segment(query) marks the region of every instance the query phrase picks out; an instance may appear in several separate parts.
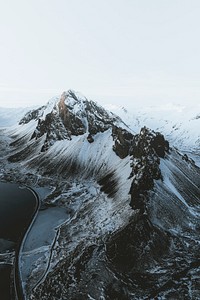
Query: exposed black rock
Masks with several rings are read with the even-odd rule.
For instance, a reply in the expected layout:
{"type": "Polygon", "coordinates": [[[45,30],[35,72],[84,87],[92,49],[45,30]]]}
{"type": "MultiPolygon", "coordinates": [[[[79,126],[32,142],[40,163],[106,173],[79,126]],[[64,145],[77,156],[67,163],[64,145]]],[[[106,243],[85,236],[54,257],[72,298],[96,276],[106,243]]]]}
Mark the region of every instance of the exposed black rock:
{"type": "Polygon", "coordinates": [[[45,134],[47,134],[47,139],[51,139],[60,140],[66,138],[70,138],[69,134],[65,131],[62,123],[57,115],[52,113],[47,114],[44,120],[39,119],[38,122],[36,129],[33,134],[31,138],[32,139],[37,139],[45,134]]]}
{"type": "Polygon", "coordinates": [[[133,209],[140,209],[143,214],[146,208],[147,192],[154,187],[154,181],[162,178],[161,172],[159,166],[160,161],[159,156],[164,157],[167,150],[169,150],[169,144],[160,133],[156,133],[144,127],[141,130],[139,134],[134,136],[130,153],[131,153],[133,157],[132,170],[133,181],[130,190],[131,198],[131,202],[130,204],[133,209]]]}
{"type": "Polygon", "coordinates": [[[155,132],[145,127],[143,127],[140,132],[139,134],[134,136],[134,141],[132,149],[132,154],[135,158],[139,157],[139,158],[146,154],[155,152],[158,156],[163,158],[165,157],[165,153],[169,151],[169,142],[165,140],[163,135],[158,132],[155,132]]]}
{"type": "Polygon", "coordinates": [[[169,151],[169,142],[165,140],[163,135],[157,132],[155,135],[156,136],[153,136],[151,141],[151,145],[154,149],[156,153],[159,157],[163,158],[165,157],[165,153],[169,151]]]}
{"type": "Polygon", "coordinates": [[[69,132],[65,130],[64,126],[60,119],[57,115],[52,112],[48,114],[47,114],[44,120],[39,119],[38,122],[37,126],[31,137],[31,139],[37,139],[46,134],[45,142],[44,143],[41,149],[42,152],[46,151],[56,140],[70,139],[71,138],[69,132]]]}
{"type": "Polygon", "coordinates": [[[115,144],[114,143],[113,149],[118,156],[123,159],[124,158],[130,154],[130,151],[133,138],[133,135],[125,129],[120,128],[116,126],[113,126],[112,129],[112,133],[115,144]]]}
{"type": "Polygon", "coordinates": [[[69,108],[65,103],[65,101],[69,95],[74,97],[75,100],[78,101],[77,98],[74,93],[70,92],[69,94],[65,93],[63,93],[58,104],[59,116],[61,119],[67,131],[70,135],[81,135],[85,133],[86,129],[80,118],[71,112],[69,108]]]}
{"type": "Polygon", "coordinates": [[[44,106],[43,106],[39,108],[38,109],[27,112],[23,118],[19,121],[19,125],[23,124],[27,124],[28,123],[32,120],[36,120],[40,117],[42,110],[46,107],[44,106]]]}
{"type": "Polygon", "coordinates": [[[162,256],[167,253],[169,249],[170,243],[169,235],[154,225],[153,225],[146,214],[141,215],[140,212],[134,221],[132,221],[122,230],[113,235],[107,244],[107,256],[117,268],[122,271],[130,272],[143,272],[145,268],[150,267],[156,266],[159,262],[162,256]]]}
{"type": "Polygon", "coordinates": [[[92,136],[99,132],[103,132],[107,130],[112,127],[114,123],[119,121],[121,122],[120,118],[114,115],[110,114],[104,109],[92,101],[90,101],[85,98],[79,98],[72,90],[65,92],[61,95],[60,99],[55,100],[53,107],[45,116],[45,112],[52,103],[27,113],[24,117],[18,124],[26,124],[33,120],[37,121],[37,125],[30,139],[37,139],[42,136],[46,135],[45,142],[41,149],[42,152],[48,150],[50,146],[54,144],[55,141],[59,140],[70,139],[74,136],[82,135],[88,131],[88,141],[93,142],[92,136]]]}
{"type": "Polygon", "coordinates": [[[87,139],[89,143],[93,143],[94,141],[94,139],[90,133],[87,137],[87,139]]]}
{"type": "MultiPolygon", "coordinates": [[[[130,138],[128,153],[132,154],[132,171],[131,175],[133,179],[130,190],[131,198],[131,202],[130,204],[133,209],[138,210],[137,217],[133,220],[122,230],[112,235],[107,245],[107,256],[118,270],[121,271],[130,273],[143,272],[146,267],[152,267],[159,263],[160,259],[169,252],[170,243],[170,236],[160,228],[154,225],[151,221],[148,215],[148,192],[154,188],[154,180],[162,179],[160,168],[159,169],[160,160],[159,156],[164,157],[169,148],[169,146],[162,135],[144,127],[141,130],[139,134],[131,137],[130,138]]],[[[119,129],[116,130],[119,134],[119,129]]]]}
{"type": "Polygon", "coordinates": [[[96,104],[95,102],[91,101],[87,101],[85,106],[85,110],[87,115],[88,125],[88,130],[90,134],[94,135],[99,132],[103,132],[107,130],[112,127],[113,123],[118,120],[117,119],[116,117],[111,117],[106,110],[96,104]]]}

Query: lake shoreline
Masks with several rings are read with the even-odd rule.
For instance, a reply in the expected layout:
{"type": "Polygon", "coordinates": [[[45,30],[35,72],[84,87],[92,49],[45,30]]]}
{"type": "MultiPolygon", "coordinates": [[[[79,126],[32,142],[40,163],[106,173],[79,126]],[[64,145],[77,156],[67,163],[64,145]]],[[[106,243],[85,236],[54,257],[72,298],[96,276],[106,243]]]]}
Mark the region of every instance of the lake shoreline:
{"type": "Polygon", "coordinates": [[[27,186],[23,187],[31,191],[35,198],[36,202],[35,210],[33,214],[32,218],[29,225],[22,238],[20,242],[19,241],[19,246],[17,250],[16,251],[15,273],[15,277],[14,275],[15,280],[15,282],[17,278],[17,281],[15,285],[16,286],[16,290],[18,297],[18,299],[23,300],[25,299],[25,294],[24,292],[22,279],[21,274],[20,261],[21,251],[26,240],[27,236],[33,225],[37,216],[40,206],[40,201],[39,197],[33,188],[27,186]]]}
{"type": "Polygon", "coordinates": [[[39,198],[36,192],[31,188],[27,186],[22,186],[18,184],[2,181],[0,181],[1,196],[0,200],[1,206],[1,226],[0,230],[1,236],[1,268],[2,266],[1,278],[4,278],[4,272],[6,276],[6,284],[3,285],[1,289],[1,294],[5,294],[4,298],[10,300],[15,298],[20,300],[24,299],[21,279],[19,269],[19,261],[20,249],[27,231],[30,227],[32,225],[32,221],[36,214],[39,208],[39,198]],[[10,273],[8,277],[8,268],[5,267],[9,264],[9,269],[10,273]],[[11,249],[6,245],[10,243],[12,245],[11,249]]]}

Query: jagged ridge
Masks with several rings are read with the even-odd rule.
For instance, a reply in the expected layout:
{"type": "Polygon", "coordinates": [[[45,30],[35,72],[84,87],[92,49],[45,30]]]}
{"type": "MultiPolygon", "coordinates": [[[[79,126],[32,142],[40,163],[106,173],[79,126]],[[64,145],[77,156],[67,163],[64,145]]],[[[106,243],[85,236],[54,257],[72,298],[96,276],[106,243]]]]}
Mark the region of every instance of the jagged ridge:
{"type": "Polygon", "coordinates": [[[92,136],[99,132],[103,132],[110,128],[116,122],[121,121],[119,117],[115,116],[111,116],[107,111],[92,101],[90,101],[85,98],[81,98],[77,96],[75,92],[71,91],[65,92],[61,95],[60,99],[56,99],[52,101],[45,106],[27,113],[23,119],[18,124],[26,124],[33,120],[37,120],[37,125],[35,130],[30,139],[37,139],[46,134],[46,139],[41,151],[46,151],[55,141],[65,139],[71,139],[72,136],[77,136],[88,132],[88,140],[92,143],[92,136]]]}
{"type": "MultiPolygon", "coordinates": [[[[197,236],[198,229],[197,222],[199,198],[199,170],[188,157],[179,155],[172,149],[162,135],[144,127],[136,136],[115,116],[111,115],[96,104],[69,91],[39,110],[30,113],[21,122],[21,129],[31,126],[22,139],[22,133],[18,134],[17,140],[12,144],[14,154],[10,158],[11,162],[24,161],[28,169],[35,170],[37,174],[54,178],[59,182],[73,178],[73,180],[91,180],[101,186],[100,191],[109,195],[110,199],[106,198],[106,202],[97,197],[87,207],[87,201],[83,201],[77,218],[70,225],[63,226],[61,235],[56,249],[58,264],[33,294],[32,299],[47,299],[51,297],[74,299],[87,299],[87,295],[91,294],[94,299],[102,297],[106,299],[142,299],[148,296],[154,297],[168,295],[166,288],[170,289],[176,285],[175,279],[184,273],[189,279],[190,273],[190,267],[198,267],[198,260],[194,259],[192,249],[197,256],[198,248],[194,240],[197,236]],[[79,227],[82,216],[93,221],[94,230],[83,221],[79,227]],[[170,259],[180,259],[181,264],[170,266],[170,259]],[[60,255],[60,249],[69,248],[71,252],[60,255]],[[103,227],[103,223],[111,224],[112,232],[103,227]],[[188,232],[192,237],[186,244],[185,237],[188,232]],[[130,213],[127,207],[129,202],[135,213],[130,213]],[[22,149],[26,139],[28,143],[28,149],[22,149]],[[158,275],[155,268],[162,269],[162,274],[158,275]],[[176,273],[170,282],[169,278],[172,273],[176,273]],[[98,274],[98,269],[107,270],[98,274]],[[88,277],[93,285],[88,286],[88,277]],[[75,249],[71,241],[74,237],[75,249]],[[177,228],[181,228],[182,232],[178,233],[177,228]],[[195,184],[191,183],[195,175],[195,184]],[[99,222],[102,227],[99,232],[99,222]],[[181,181],[181,188],[177,185],[181,181]],[[143,279],[147,281],[146,286],[143,279]],[[178,168],[174,170],[176,164],[178,168]]],[[[48,200],[48,205],[68,205],[58,195],[60,191],[58,186],[54,196],[48,200]]],[[[182,298],[189,295],[182,284],[180,289],[182,298]]]]}

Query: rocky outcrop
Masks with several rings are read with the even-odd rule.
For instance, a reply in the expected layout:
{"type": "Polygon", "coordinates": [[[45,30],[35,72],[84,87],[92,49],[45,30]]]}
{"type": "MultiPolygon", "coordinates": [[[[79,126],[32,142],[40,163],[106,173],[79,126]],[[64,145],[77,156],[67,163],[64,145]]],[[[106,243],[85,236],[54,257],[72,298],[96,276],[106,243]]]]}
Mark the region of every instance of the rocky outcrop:
{"type": "MultiPolygon", "coordinates": [[[[71,112],[65,101],[67,101],[67,97],[70,95],[65,92],[61,95],[60,101],[58,103],[58,114],[66,130],[69,134],[70,135],[75,135],[75,136],[84,134],[86,131],[86,129],[81,119],[82,118],[80,118],[71,112]]],[[[69,94],[76,98],[77,99],[74,94],[69,94]]]]}
{"type": "Polygon", "coordinates": [[[134,136],[132,143],[132,147],[130,152],[132,156],[132,171],[131,176],[133,176],[132,184],[130,190],[131,198],[131,202],[130,204],[133,209],[140,209],[142,213],[145,211],[148,191],[152,189],[154,185],[154,181],[162,178],[161,172],[159,166],[160,161],[160,157],[164,158],[165,153],[169,151],[169,144],[164,138],[164,136],[151,130],[145,127],[141,129],[140,133],[134,136]]]}
{"type": "Polygon", "coordinates": [[[103,132],[109,129],[110,128],[112,128],[114,122],[115,123],[117,121],[117,117],[113,115],[113,117],[109,115],[109,113],[104,109],[100,106],[95,103],[96,102],[91,101],[87,101],[85,107],[88,123],[88,130],[92,136],[99,132],[103,132]]]}
{"type": "Polygon", "coordinates": [[[27,112],[23,118],[19,121],[19,125],[26,124],[28,123],[32,120],[37,120],[39,117],[42,111],[45,107],[46,106],[43,106],[39,108],[38,109],[27,112]]]}
{"type": "Polygon", "coordinates": [[[132,149],[132,155],[135,157],[140,157],[154,151],[157,156],[160,157],[164,158],[165,157],[165,153],[169,151],[169,145],[168,141],[166,141],[164,137],[161,133],[152,131],[146,127],[142,127],[144,128],[141,128],[140,133],[134,136],[134,143],[132,149]]]}
{"type": "Polygon", "coordinates": [[[156,266],[163,255],[167,253],[170,243],[169,235],[157,227],[153,225],[146,215],[138,214],[135,219],[130,222],[125,228],[113,235],[107,244],[107,255],[110,261],[120,270],[120,269],[126,272],[143,272],[147,268],[156,266]]]}
{"type": "Polygon", "coordinates": [[[70,139],[71,137],[70,132],[69,132],[65,129],[64,125],[58,115],[52,112],[48,114],[47,114],[44,120],[39,119],[37,125],[37,126],[31,137],[31,139],[36,139],[36,140],[44,135],[46,135],[45,141],[41,149],[42,152],[47,150],[56,140],[70,139]]]}
{"type": "Polygon", "coordinates": [[[74,136],[82,135],[87,132],[88,134],[88,142],[90,143],[94,141],[93,136],[99,132],[103,132],[111,128],[115,122],[123,122],[117,116],[109,114],[106,110],[101,107],[94,102],[90,101],[83,97],[80,97],[71,90],[63,93],[60,98],[52,99],[47,105],[26,114],[19,124],[26,124],[33,120],[37,122],[36,127],[30,139],[38,139],[46,134],[45,142],[41,150],[46,151],[56,140],[70,139],[74,136]]]}
{"type": "Polygon", "coordinates": [[[115,126],[113,126],[112,129],[112,134],[114,142],[113,149],[118,156],[122,159],[126,157],[130,154],[130,151],[133,139],[133,135],[125,129],[115,126]]]}
{"type": "MultiPolygon", "coordinates": [[[[119,271],[127,272],[131,276],[130,274],[138,274],[146,269],[156,266],[162,256],[169,252],[171,241],[170,235],[154,224],[150,220],[148,208],[148,192],[154,188],[154,180],[162,179],[162,175],[159,167],[160,161],[160,157],[164,157],[166,152],[169,150],[169,144],[160,133],[156,133],[145,127],[137,135],[130,137],[129,143],[125,142],[127,144],[126,153],[127,153],[132,155],[132,174],[131,172],[132,182],[130,190],[131,198],[130,206],[136,211],[136,215],[122,230],[112,234],[107,244],[107,257],[119,271]]],[[[123,145],[123,133],[118,129],[114,129],[120,137],[120,141],[123,145]]]]}
{"type": "Polygon", "coordinates": [[[87,137],[87,139],[89,143],[93,143],[94,141],[94,139],[90,133],[89,133],[87,137]]]}

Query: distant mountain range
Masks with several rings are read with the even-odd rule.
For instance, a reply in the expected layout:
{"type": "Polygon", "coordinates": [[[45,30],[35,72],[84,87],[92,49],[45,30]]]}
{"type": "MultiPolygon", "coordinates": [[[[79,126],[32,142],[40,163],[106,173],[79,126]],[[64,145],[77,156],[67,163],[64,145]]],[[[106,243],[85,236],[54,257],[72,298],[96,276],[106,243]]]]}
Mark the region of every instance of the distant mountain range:
{"type": "MultiPolygon", "coordinates": [[[[121,118],[126,123],[129,128],[138,133],[141,127],[146,126],[165,135],[165,136],[172,145],[183,151],[198,153],[200,149],[200,132],[198,129],[200,126],[200,106],[195,106],[177,105],[169,103],[154,106],[147,106],[129,111],[124,106],[109,105],[105,105],[108,112],[110,111],[121,118]]],[[[11,108],[4,108],[0,107],[0,127],[13,125],[20,121],[27,111],[33,110],[35,108],[17,108],[19,109],[11,108]]],[[[48,104],[53,103],[59,97],[55,97],[48,104]]],[[[86,98],[83,96],[74,92],[78,97],[86,98]]]]}
{"type": "Polygon", "coordinates": [[[168,139],[171,144],[176,147],[180,150],[199,153],[200,147],[200,130],[197,129],[200,127],[200,106],[194,107],[169,104],[159,104],[161,105],[145,107],[135,110],[132,112],[128,111],[123,107],[112,106],[108,106],[108,108],[112,108],[112,111],[121,117],[128,126],[132,129],[137,132],[140,127],[146,126],[154,130],[159,131],[168,139]]]}
{"type": "Polygon", "coordinates": [[[31,109],[30,107],[24,108],[8,108],[0,107],[0,127],[7,127],[9,126],[16,125],[24,115],[25,113],[31,109]]]}

